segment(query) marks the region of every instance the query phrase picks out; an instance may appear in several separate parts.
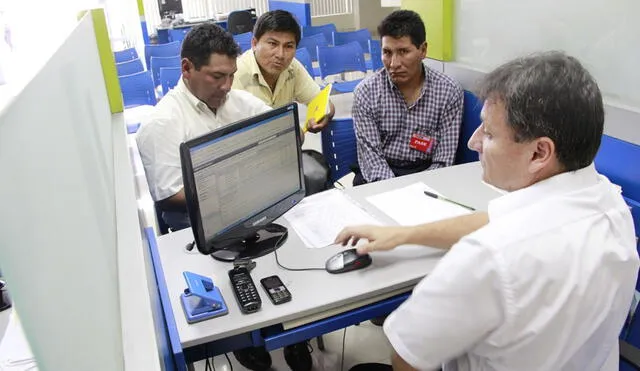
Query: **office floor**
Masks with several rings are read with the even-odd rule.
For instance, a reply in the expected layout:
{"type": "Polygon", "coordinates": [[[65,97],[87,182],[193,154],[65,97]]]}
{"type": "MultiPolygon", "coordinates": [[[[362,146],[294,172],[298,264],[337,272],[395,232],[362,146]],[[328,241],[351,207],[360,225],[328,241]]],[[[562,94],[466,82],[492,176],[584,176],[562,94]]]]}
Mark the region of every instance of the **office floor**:
{"type": "MultiPolygon", "coordinates": [[[[381,328],[368,321],[356,326],[352,326],[346,329],[344,353],[344,360],[342,370],[346,370],[359,363],[371,362],[390,363],[389,357],[392,349],[381,328]]],[[[344,330],[339,330],[323,336],[326,351],[319,350],[315,339],[311,341],[314,350],[312,354],[314,371],[341,371],[340,366],[342,351],[342,343],[344,330]]],[[[272,371],[286,371],[290,370],[284,359],[282,349],[271,352],[272,362],[272,371]]],[[[231,371],[224,354],[214,357],[215,371],[231,371]]],[[[231,353],[229,355],[234,371],[244,371],[249,370],[239,365],[231,353]]],[[[205,371],[205,360],[195,363],[195,371],[205,371]]]]}

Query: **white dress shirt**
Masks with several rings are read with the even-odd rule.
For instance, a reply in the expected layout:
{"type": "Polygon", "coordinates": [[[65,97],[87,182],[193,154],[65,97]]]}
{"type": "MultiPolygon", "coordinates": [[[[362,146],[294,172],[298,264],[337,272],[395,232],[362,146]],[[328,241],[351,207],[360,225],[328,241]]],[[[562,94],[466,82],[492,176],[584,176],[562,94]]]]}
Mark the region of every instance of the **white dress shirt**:
{"type": "Polygon", "coordinates": [[[136,138],[151,195],[155,201],[163,200],[178,193],[183,187],[179,147],[181,143],[212,131],[228,124],[253,116],[272,109],[259,99],[246,92],[232,89],[228,94],[225,101],[215,113],[203,102],[194,96],[187,88],[184,82],[181,78],[176,87],[160,100],[156,106],[154,111],[147,119],[143,121],[136,138]]]}
{"type": "Polygon", "coordinates": [[[384,330],[395,351],[413,367],[424,370],[436,369],[445,364],[444,370],[483,370],[517,371],[573,370],[578,371],[601,370],[618,371],[618,336],[630,307],[639,266],[631,215],[620,194],[620,190],[596,172],[593,164],[580,170],[561,174],[496,199],[489,204],[489,224],[459,241],[443,258],[432,273],[416,286],[411,297],[389,316],[384,325],[384,330]]]}

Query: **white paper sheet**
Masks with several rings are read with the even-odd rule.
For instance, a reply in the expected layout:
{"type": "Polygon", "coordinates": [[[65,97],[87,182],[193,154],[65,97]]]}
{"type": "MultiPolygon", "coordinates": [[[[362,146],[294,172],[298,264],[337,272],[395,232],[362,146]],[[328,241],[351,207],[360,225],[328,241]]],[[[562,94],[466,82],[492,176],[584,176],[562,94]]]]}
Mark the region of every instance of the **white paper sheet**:
{"type": "Polygon", "coordinates": [[[33,371],[37,370],[36,362],[26,338],[14,309],[10,316],[9,322],[7,328],[0,344],[0,370],[15,371],[24,371],[28,370],[33,371]]]}
{"type": "Polygon", "coordinates": [[[380,224],[380,222],[358,205],[341,190],[334,189],[316,194],[304,199],[297,205],[287,212],[284,216],[308,248],[319,248],[332,245],[338,233],[346,226],[365,224],[380,224]]]}
{"type": "Polygon", "coordinates": [[[424,194],[425,190],[442,195],[441,193],[427,186],[426,184],[419,182],[406,187],[393,190],[368,197],[368,201],[401,225],[413,225],[426,223],[471,213],[469,210],[449,202],[430,197],[424,194]]]}

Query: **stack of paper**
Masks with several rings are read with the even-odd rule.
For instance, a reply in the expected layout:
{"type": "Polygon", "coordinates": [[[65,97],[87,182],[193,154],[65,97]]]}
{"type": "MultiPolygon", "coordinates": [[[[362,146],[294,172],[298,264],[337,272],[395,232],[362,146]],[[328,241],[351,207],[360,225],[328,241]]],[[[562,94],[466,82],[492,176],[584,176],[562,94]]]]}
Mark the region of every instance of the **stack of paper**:
{"type": "Polygon", "coordinates": [[[326,247],[333,243],[338,233],[346,226],[368,224],[380,224],[380,222],[358,205],[341,190],[334,189],[316,194],[304,199],[284,215],[287,220],[300,237],[307,247],[312,248],[326,247]]]}
{"type": "Polygon", "coordinates": [[[368,197],[366,200],[375,206],[394,220],[400,225],[414,225],[426,223],[449,218],[470,213],[470,210],[464,208],[453,203],[427,196],[424,191],[441,194],[425,184],[420,182],[406,187],[393,190],[368,197]]]}
{"type": "Polygon", "coordinates": [[[0,344],[0,370],[13,371],[37,371],[37,367],[36,362],[14,309],[10,316],[9,322],[5,333],[0,344]]]}

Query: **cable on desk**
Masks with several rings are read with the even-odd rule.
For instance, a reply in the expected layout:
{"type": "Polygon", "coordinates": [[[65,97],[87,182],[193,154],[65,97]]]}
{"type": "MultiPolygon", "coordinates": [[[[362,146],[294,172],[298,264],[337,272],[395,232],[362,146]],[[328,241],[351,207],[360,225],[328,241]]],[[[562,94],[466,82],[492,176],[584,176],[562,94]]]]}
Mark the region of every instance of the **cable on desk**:
{"type": "MultiPolygon", "coordinates": [[[[285,270],[292,271],[313,271],[315,270],[324,271],[327,269],[323,268],[314,268],[316,267],[308,268],[292,268],[284,266],[279,262],[279,260],[277,252],[277,247],[274,251],[274,255],[276,260],[277,265],[281,268],[285,270]]],[[[276,241],[275,245],[276,247],[280,244],[281,240],[286,236],[284,235],[283,235],[276,241]]]]}
{"type": "Polygon", "coordinates": [[[230,371],[233,371],[233,366],[227,353],[224,354],[228,362],[229,368],[230,366],[230,371]]]}

